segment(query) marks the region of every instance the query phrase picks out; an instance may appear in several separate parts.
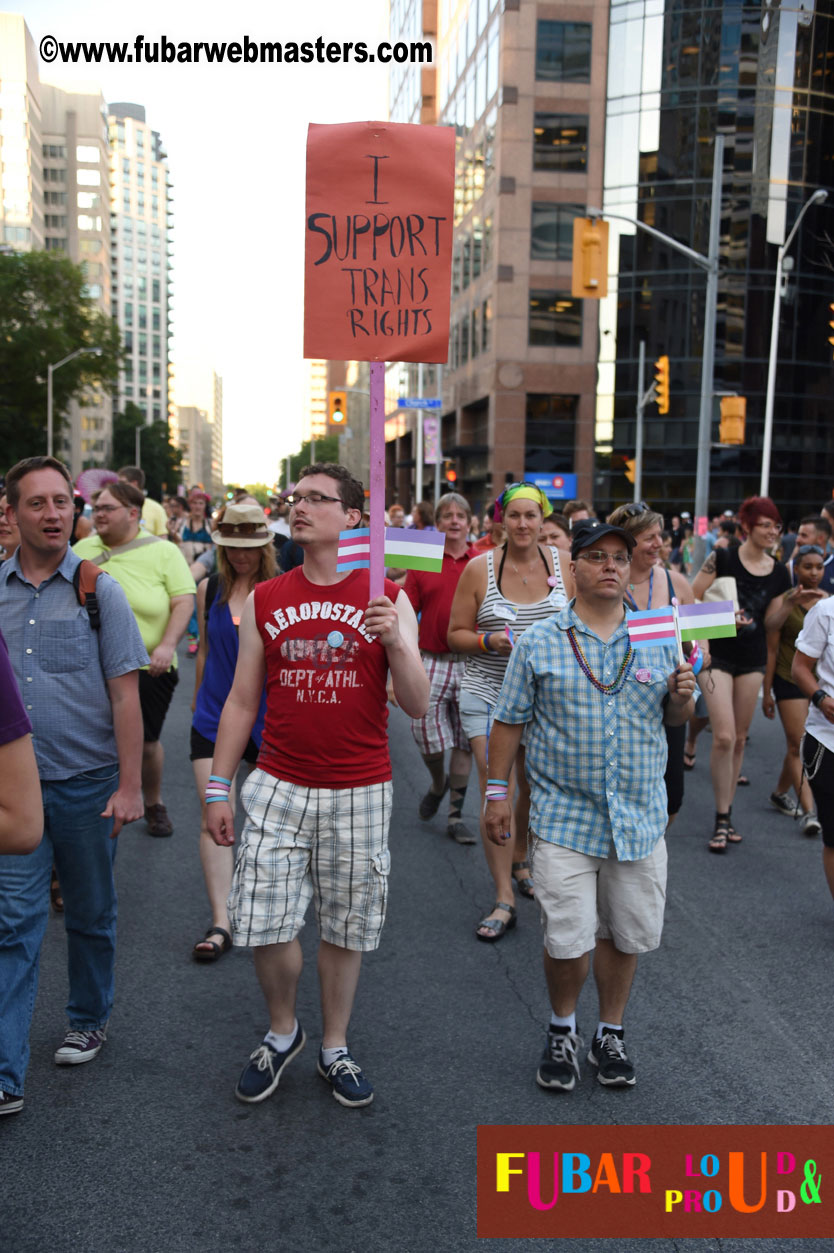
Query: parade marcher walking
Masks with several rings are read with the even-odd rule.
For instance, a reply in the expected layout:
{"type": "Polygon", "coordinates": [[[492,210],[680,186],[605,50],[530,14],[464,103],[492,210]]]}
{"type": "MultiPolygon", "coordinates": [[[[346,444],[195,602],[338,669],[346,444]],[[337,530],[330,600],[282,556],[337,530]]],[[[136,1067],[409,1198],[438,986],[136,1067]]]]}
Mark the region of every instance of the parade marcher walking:
{"type": "Polygon", "coordinates": [[[419,646],[430,684],[429,708],[423,718],[412,720],[412,733],[431,777],[431,786],[419,803],[419,817],[428,822],[437,812],[448,789],[449,795],[447,834],[461,844],[474,844],[476,839],[463,822],[462,810],[471,769],[471,754],[468,739],[461,724],[459,704],[466,657],[450,651],[447,639],[451,606],[458,582],[471,557],[468,541],[470,507],[465,498],[456,492],[449,492],[438,499],[435,514],[437,529],[446,535],[441,573],[409,570],[405,583],[405,590],[419,619],[419,646]],[[445,765],[446,749],[451,750],[448,774],[445,765]]]}
{"type": "Polygon", "coordinates": [[[54,858],[64,894],[69,984],[68,1029],[53,1058],[61,1066],[89,1062],[101,1052],[113,1003],[116,932],[116,896],[113,869],[118,831],[142,815],[140,776],[142,732],[136,673],[148,658],[126,596],[115,580],[99,575],[95,586],[98,626],[94,628],[87,605],[81,606],[73,579],[81,563],[68,547],[73,518],[72,484],[66,466],[52,457],[33,457],[18,463],[6,475],[9,514],[20,530],[20,547],[0,568],[0,622],[27,714],[32,723],[45,820],[43,841],[30,855],[5,857],[0,864],[0,1114],[20,1111],[29,1053],[28,1035],[36,994],[40,951],[48,916],[50,876],[54,858]],[[77,734],[79,703],[84,709],[83,734],[77,734]]]}
{"type": "Polygon", "coordinates": [[[131,483],[124,481],[110,484],[94,496],[93,512],[98,532],[77,544],[72,551],[102,567],[123,587],[151,660],[139,675],[139,693],[144,729],[142,777],[147,829],[152,836],[168,837],[174,829],[161,795],[164,753],[160,738],[163,725],[178,679],[176,649],[193,611],[195,585],[179,549],[162,538],[139,531],[143,494],[131,483]]]}
{"type": "Polygon", "coordinates": [[[526,764],[531,786],[531,830],[534,880],[545,933],[544,963],[552,1014],[536,1082],[553,1090],[572,1090],[580,1076],[576,1006],[594,952],[594,975],[599,997],[599,1023],[587,1058],[604,1086],[632,1086],[636,1080],[634,1066],[625,1048],[623,1021],[639,954],[658,947],[662,930],[666,876],[665,721],[683,724],[692,712],[695,683],[690,665],[678,665],[675,644],[662,644],[646,651],[647,661],[638,663],[629,642],[623,602],[634,538],[621,529],[591,519],[573,525],[572,564],[577,597],[557,615],[530,628],[514,648],[496,709],[489,750],[490,774],[486,819],[488,836],[497,848],[506,844],[511,816],[507,782],[525,724],[527,728],[526,764]]]}
{"type": "MultiPolygon", "coordinates": [[[[196,667],[190,754],[201,807],[200,857],[212,914],[212,926],[191,950],[195,961],[214,962],[232,946],[227,904],[232,881],[233,859],[231,848],[216,844],[208,832],[205,798],[220,718],[232,685],[239,648],[238,633],[241,615],[248,595],[256,585],[275,576],[277,567],[272,535],[257,504],[228,504],[218,515],[213,540],[218,549],[218,573],[199,585],[197,593],[198,619],[202,625],[196,667]]],[[[262,734],[265,709],[265,692],[243,758],[251,768],[256,762],[262,734]]],[[[229,803],[234,809],[234,784],[230,790],[229,803]]]]}
{"type": "Polygon", "coordinates": [[[812,789],[822,830],[823,850],[823,867],[830,893],[834,898],[834,597],[829,597],[809,611],[797,640],[792,669],[793,681],[810,702],[802,747],[803,767],[812,789]]]}
{"type": "Polygon", "coordinates": [[[314,898],[320,933],[318,961],[324,1033],[317,1068],[341,1104],[354,1108],[371,1103],[374,1090],[347,1046],[347,1034],[364,951],[377,949],[386,911],[390,858],[387,841],[392,789],[387,737],[386,677],[390,671],[396,701],[410,717],[421,717],[428,705],[428,682],[417,648],[417,626],[408,597],[386,581],[384,595],[369,602],[369,573],[362,569],[340,575],[336,566],[340,531],[358,526],[364,503],[363,487],[344,467],[325,463],[306,467],[290,497],[292,537],[304,550],[304,565],[255,588],[246,602],[240,625],[240,649],[233,687],[221,717],[207,796],[209,832],[219,845],[232,845],[235,831],[227,793],[256,720],[265,679],[267,686],[267,709],[258,766],[240,790],[245,819],[229,905],[235,945],[253,947],[255,968],[269,1011],[270,1029],[242,1072],[235,1093],[242,1102],[261,1102],[275,1090],[285,1067],[307,1040],[294,1012],[303,956],[298,937],[310,901],[314,898]]]}
{"type": "MultiPolygon", "coordinates": [[[[504,545],[472,559],[460,579],[452,605],[448,638],[450,650],[467,655],[460,705],[462,722],[478,768],[482,807],[487,788],[487,750],[492,714],[514,643],[531,624],[549,616],[566,603],[570,592],[557,549],[542,547],[538,541],[543,518],[551,513],[551,505],[542,491],[530,483],[516,483],[506,488],[495,507],[507,534],[504,545]]],[[[519,787],[511,846],[495,847],[487,838],[481,814],[481,832],[486,858],[495,886],[495,904],[476,926],[476,936],[485,943],[500,940],[516,923],[513,888],[514,880],[521,894],[532,898],[534,892],[527,855],[527,821],[529,794],[523,766],[523,748],[519,745],[518,766],[512,777],[512,791],[519,787]]]]}

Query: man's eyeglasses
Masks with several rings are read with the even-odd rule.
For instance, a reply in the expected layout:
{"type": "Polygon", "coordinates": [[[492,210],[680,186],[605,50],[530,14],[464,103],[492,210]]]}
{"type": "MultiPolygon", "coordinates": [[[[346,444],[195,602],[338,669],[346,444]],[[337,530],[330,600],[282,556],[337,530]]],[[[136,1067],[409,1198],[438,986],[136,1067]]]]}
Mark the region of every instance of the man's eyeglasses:
{"type": "Polygon", "coordinates": [[[109,514],[116,512],[120,509],[126,507],[122,505],[106,505],[94,504],[91,511],[94,514],[103,512],[109,514]]]}
{"type": "Polygon", "coordinates": [[[631,556],[622,552],[614,553],[610,553],[603,550],[591,550],[578,553],[578,558],[589,561],[593,564],[599,565],[603,565],[612,560],[618,567],[625,567],[631,564],[631,556]]]}
{"type": "Polygon", "coordinates": [[[317,506],[327,503],[342,503],[340,498],[330,496],[317,492],[312,492],[305,494],[294,493],[284,498],[286,502],[291,508],[303,503],[309,504],[313,506],[317,506]]]}
{"type": "Polygon", "coordinates": [[[806,544],[796,548],[796,554],[801,557],[810,554],[818,555],[824,558],[825,554],[824,550],[820,546],[813,544],[806,544]]]}

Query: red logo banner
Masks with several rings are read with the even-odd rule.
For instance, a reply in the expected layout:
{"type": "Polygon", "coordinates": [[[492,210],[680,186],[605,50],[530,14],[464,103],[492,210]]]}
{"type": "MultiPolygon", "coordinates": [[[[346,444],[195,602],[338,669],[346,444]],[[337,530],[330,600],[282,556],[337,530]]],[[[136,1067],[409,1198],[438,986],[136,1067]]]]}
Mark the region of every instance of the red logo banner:
{"type": "Polygon", "coordinates": [[[834,1136],[829,1126],[507,1126],[480,1126],[477,1131],[478,1237],[761,1238],[830,1237],[834,1231],[834,1136]]]}

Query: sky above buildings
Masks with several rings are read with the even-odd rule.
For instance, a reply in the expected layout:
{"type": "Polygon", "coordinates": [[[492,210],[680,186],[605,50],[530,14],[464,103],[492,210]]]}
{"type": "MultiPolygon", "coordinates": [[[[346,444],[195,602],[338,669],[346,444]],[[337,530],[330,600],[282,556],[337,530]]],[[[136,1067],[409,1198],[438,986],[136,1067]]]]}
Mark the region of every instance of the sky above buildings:
{"type": "MultiPolygon", "coordinates": [[[[387,73],[382,65],[108,64],[72,66],[39,61],[40,79],[78,90],[100,89],[108,102],[128,101],[144,105],[148,124],[160,133],[167,151],[173,190],[173,359],[177,404],[206,404],[199,384],[214,368],[224,379],[224,470],[227,481],[273,481],[281,457],[299,447],[302,412],[303,247],[306,128],[309,122],[330,123],[385,117],[387,106],[387,73]]],[[[169,41],[298,41],[377,42],[387,36],[386,0],[325,0],[268,7],[248,0],[230,4],[147,1],[137,8],[119,0],[107,6],[85,0],[29,0],[21,10],[10,4],[6,11],[22,12],[37,47],[46,35],[62,41],[132,41],[140,33],[148,43],[166,36],[169,41]]]]}

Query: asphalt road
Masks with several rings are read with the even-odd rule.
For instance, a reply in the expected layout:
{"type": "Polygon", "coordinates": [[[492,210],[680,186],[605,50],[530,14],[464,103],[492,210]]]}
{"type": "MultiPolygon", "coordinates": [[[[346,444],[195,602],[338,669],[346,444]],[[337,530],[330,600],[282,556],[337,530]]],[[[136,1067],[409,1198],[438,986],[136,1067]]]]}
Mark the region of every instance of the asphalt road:
{"type": "MultiPolygon", "coordinates": [[[[820,866],[820,845],[766,805],[782,753],[781,730],[757,714],[745,767],[754,785],[739,792],[733,815],[745,842],[719,858],[705,849],[713,812],[705,733],[680,818],[671,831],[669,892],[663,948],[641,960],[627,1020],[629,1045],[638,1066],[638,1085],[625,1093],[603,1090],[587,1072],[573,1094],[544,1093],[534,1081],[547,1015],[535,905],[519,899],[519,926],[496,946],[476,943],[473,927],[492,899],[482,851],[449,842],[440,819],[422,825],[415,810],[427,780],[402,714],[391,719],[395,786],[390,911],[381,949],[366,958],[352,1027],[351,1046],[377,1087],[374,1105],[358,1112],[341,1108],[314,1071],[321,1026],[314,965],[315,925],[304,929],[305,969],[298,1013],[310,1039],[271,1100],[246,1108],[232,1094],[237,1075],[267,1026],[248,951],[234,951],[215,966],[197,966],[190,949],[208,922],[197,850],[198,805],[188,759],[190,661],[182,661],[183,676],[163,737],[167,753],[165,797],[177,826],[172,840],[153,840],[139,823],[119,838],[120,911],[117,997],[107,1045],[95,1063],[59,1069],[50,1060],[64,1028],[65,950],[62,921],[50,919],[33,1026],[25,1111],[0,1124],[0,1247],[4,1253],[105,1249],[114,1253],[247,1250],[427,1252],[476,1249],[475,1135],[479,1123],[565,1124],[824,1123],[833,1122],[831,954],[834,912],[820,866]]],[[[638,1250],[645,1241],[560,1240],[564,1250],[638,1250]]],[[[652,1249],[741,1250],[743,1241],[659,1241],[652,1249]]],[[[591,985],[580,1002],[580,1028],[587,1036],[597,1021],[591,985]]],[[[493,1241],[500,1248],[541,1248],[539,1241],[493,1241]]],[[[476,822],[475,784],[471,785],[465,812],[476,822]]],[[[756,1249],[780,1249],[787,1241],[758,1240],[756,1249]]],[[[824,1244],[806,1239],[801,1253],[813,1253],[824,1244]]]]}

